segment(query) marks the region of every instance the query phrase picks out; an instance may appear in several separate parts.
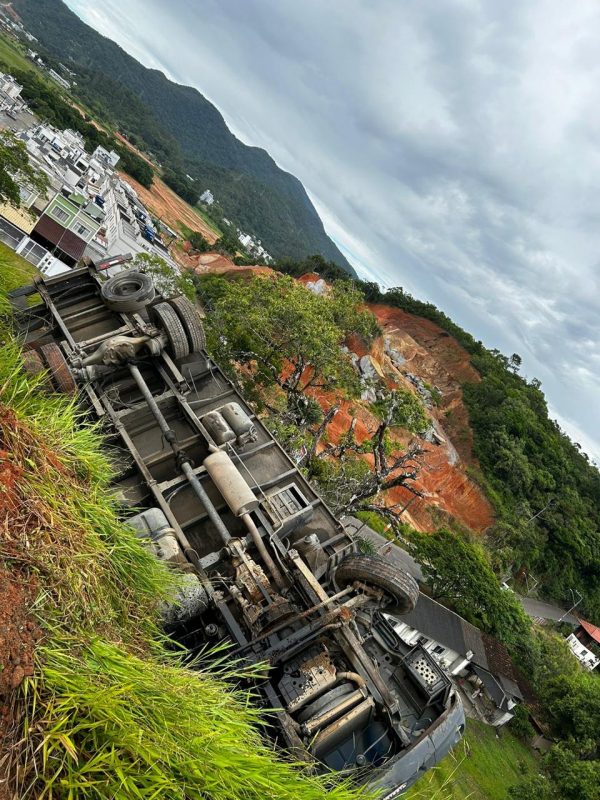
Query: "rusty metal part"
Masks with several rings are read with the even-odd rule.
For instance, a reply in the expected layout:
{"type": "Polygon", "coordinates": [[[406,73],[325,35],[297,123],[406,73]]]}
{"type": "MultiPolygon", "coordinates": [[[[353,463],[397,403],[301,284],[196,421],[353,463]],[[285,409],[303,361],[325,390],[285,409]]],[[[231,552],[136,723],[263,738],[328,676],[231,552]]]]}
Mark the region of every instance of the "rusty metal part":
{"type": "Polygon", "coordinates": [[[336,684],[337,680],[336,669],[325,646],[320,646],[318,650],[307,658],[306,653],[302,653],[295,662],[287,662],[284,669],[285,674],[278,687],[287,701],[286,709],[293,714],[308,703],[314,700],[336,684]]]}
{"type": "Polygon", "coordinates": [[[66,360],[59,346],[54,343],[49,343],[41,346],[40,350],[49,369],[53,384],[58,391],[67,394],[73,394],[78,390],[74,379],[70,371],[66,360]]]}
{"type": "MultiPolygon", "coordinates": [[[[244,590],[249,602],[254,605],[260,604],[265,597],[265,591],[268,597],[269,580],[262,567],[246,554],[244,542],[240,539],[231,539],[228,545],[236,575],[235,582],[236,587],[244,590]]],[[[260,606],[254,610],[255,618],[260,615],[260,606]]]]}
{"type": "Polygon", "coordinates": [[[251,516],[247,513],[242,515],[242,519],[244,523],[249,531],[251,538],[274,581],[279,589],[284,590],[287,588],[287,583],[278,567],[268,551],[267,547],[260,534],[251,516]]]}
{"type": "Polygon", "coordinates": [[[268,656],[270,663],[274,665],[289,659],[296,646],[305,647],[308,642],[319,636],[326,630],[340,629],[347,625],[353,618],[352,613],[342,606],[329,611],[321,617],[309,623],[278,642],[273,647],[265,649],[264,654],[268,656]]]}
{"type": "Polygon", "coordinates": [[[374,701],[372,697],[368,697],[347,712],[341,717],[324,728],[320,730],[312,742],[310,748],[311,752],[318,756],[319,752],[332,747],[343,737],[347,736],[351,730],[354,730],[363,725],[372,713],[374,706],[374,701]]]}
{"type": "Polygon", "coordinates": [[[204,458],[203,465],[225,501],[235,516],[242,517],[258,507],[259,501],[227,453],[223,451],[217,451],[204,458]]]}
{"type": "Polygon", "coordinates": [[[322,602],[317,604],[303,612],[294,615],[274,627],[266,629],[258,636],[253,639],[241,648],[231,652],[233,656],[237,656],[243,651],[254,645],[259,643],[270,636],[277,633],[292,624],[306,618],[330,603],[337,600],[353,591],[350,587],[322,602]]]}

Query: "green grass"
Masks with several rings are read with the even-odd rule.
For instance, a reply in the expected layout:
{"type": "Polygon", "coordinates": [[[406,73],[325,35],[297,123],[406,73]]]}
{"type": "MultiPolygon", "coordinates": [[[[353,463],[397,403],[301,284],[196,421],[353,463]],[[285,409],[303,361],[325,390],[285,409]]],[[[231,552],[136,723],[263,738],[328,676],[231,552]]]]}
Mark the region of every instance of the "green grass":
{"type": "Polygon", "coordinates": [[[8,328],[6,291],[17,284],[30,269],[3,247],[0,251],[0,317],[0,438],[3,458],[17,477],[15,483],[3,485],[0,507],[0,565],[18,581],[37,586],[37,597],[32,610],[44,634],[35,653],[35,671],[9,700],[20,726],[10,743],[3,741],[15,797],[45,800],[321,800],[355,800],[365,794],[350,786],[309,775],[301,767],[279,757],[259,732],[261,716],[247,683],[253,677],[221,652],[217,663],[200,664],[193,670],[182,665],[177,654],[166,648],[158,627],[160,603],[176,592],[177,577],[153,557],[119,520],[118,507],[109,489],[111,474],[100,431],[86,423],[75,401],[41,391],[42,380],[23,373],[20,350],[8,328]]]}
{"type": "Polygon", "coordinates": [[[223,232],[209,215],[200,207],[200,206],[196,205],[192,207],[195,212],[207,225],[219,238],[223,235],[223,232]]]}
{"type": "Polygon", "coordinates": [[[405,800],[496,800],[507,800],[509,788],[520,782],[526,775],[537,771],[537,758],[531,749],[505,729],[498,732],[500,738],[496,739],[496,729],[473,720],[468,720],[465,737],[444,760],[438,767],[428,773],[404,796],[405,800]]]}
{"type": "Polygon", "coordinates": [[[9,308],[9,303],[7,299],[7,295],[11,290],[31,282],[35,276],[39,274],[36,268],[16,253],[4,243],[0,242],[0,314],[5,314],[9,308]]]}
{"type": "MultiPolygon", "coordinates": [[[[24,55],[19,46],[13,39],[9,38],[6,34],[2,33],[0,36],[0,63],[6,69],[10,71],[14,69],[26,70],[31,72],[38,71],[31,61],[24,55]]],[[[32,49],[35,49],[32,44],[32,49]]]]}

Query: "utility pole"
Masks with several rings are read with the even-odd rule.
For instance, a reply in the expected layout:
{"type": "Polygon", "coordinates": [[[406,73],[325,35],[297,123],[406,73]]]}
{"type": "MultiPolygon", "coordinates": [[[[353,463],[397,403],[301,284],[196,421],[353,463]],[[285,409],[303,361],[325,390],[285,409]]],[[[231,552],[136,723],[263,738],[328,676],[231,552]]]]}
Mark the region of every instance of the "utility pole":
{"type": "Polygon", "coordinates": [[[542,509],[532,516],[526,521],[528,523],[532,521],[538,517],[544,512],[555,502],[556,498],[552,497],[548,502],[542,509]]]}
{"type": "Polygon", "coordinates": [[[558,621],[559,622],[563,621],[563,619],[573,611],[576,607],[582,601],[583,597],[578,590],[573,591],[571,588],[570,590],[574,601],[575,599],[575,591],[579,596],[579,598],[570,609],[563,614],[558,621]]]}

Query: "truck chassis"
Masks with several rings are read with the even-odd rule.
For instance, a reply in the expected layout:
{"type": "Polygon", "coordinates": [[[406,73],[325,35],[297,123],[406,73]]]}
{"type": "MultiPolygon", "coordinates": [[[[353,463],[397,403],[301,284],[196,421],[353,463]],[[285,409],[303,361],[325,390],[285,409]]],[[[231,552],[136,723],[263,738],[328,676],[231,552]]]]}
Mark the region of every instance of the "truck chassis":
{"type": "Polygon", "coordinates": [[[360,553],[356,544],[230,382],[207,355],[201,323],[193,305],[183,298],[166,299],[157,294],[148,277],[129,269],[109,279],[92,265],[44,280],[12,293],[18,328],[23,341],[25,368],[37,372],[47,368],[53,391],[77,392],[94,418],[103,421],[112,453],[118,453],[114,483],[126,520],[155,554],[183,573],[179,602],[164,610],[165,629],[193,655],[210,642],[230,641],[232,657],[269,665],[268,676],[258,682],[266,706],[272,711],[276,744],[319,771],[339,771],[379,791],[388,800],[399,795],[445,755],[463,734],[463,708],[448,676],[420,645],[409,649],[400,641],[388,616],[405,614],[418,600],[418,587],[412,578],[378,557],[360,553]],[[42,302],[28,308],[23,300],[37,292],[42,302]]]}

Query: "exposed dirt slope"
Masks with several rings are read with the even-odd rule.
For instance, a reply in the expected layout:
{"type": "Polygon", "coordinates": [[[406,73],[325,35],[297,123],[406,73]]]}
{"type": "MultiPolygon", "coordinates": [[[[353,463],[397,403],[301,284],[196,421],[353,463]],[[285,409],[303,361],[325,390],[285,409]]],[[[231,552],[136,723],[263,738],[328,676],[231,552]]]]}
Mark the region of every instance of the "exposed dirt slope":
{"type": "Polygon", "coordinates": [[[275,274],[273,270],[268,267],[260,266],[240,266],[235,264],[227,257],[218,253],[204,253],[200,254],[191,252],[188,242],[182,247],[173,248],[171,254],[180,266],[194,271],[199,275],[214,273],[218,274],[233,273],[250,276],[258,274],[275,274]]]}
{"type": "Polygon", "coordinates": [[[119,173],[121,178],[129,183],[136,191],[142,203],[160,219],[177,231],[179,222],[183,223],[192,230],[201,233],[210,243],[214,243],[217,238],[216,234],[192,208],[182,199],[177,196],[156,174],[152,186],[149,190],[130,176],[124,173],[119,173]]]}
{"type": "MultiPolygon", "coordinates": [[[[444,515],[449,515],[474,531],[482,532],[493,523],[492,507],[480,488],[467,474],[466,468],[475,463],[472,451],[472,433],[469,426],[468,413],[463,401],[461,383],[467,381],[477,382],[481,378],[471,364],[468,353],[448,334],[432,322],[385,305],[371,304],[370,308],[376,316],[383,333],[368,349],[359,337],[351,336],[347,343],[348,349],[358,357],[369,356],[371,365],[382,384],[389,388],[400,387],[415,392],[429,394],[427,411],[432,424],[427,440],[422,443],[427,450],[416,487],[425,495],[420,499],[402,487],[389,493],[388,502],[408,505],[402,518],[419,530],[433,530],[442,524],[444,515]]],[[[327,439],[336,443],[348,430],[354,416],[356,420],[355,436],[359,442],[369,438],[377,428],[378,421],[370,411],[368,402],[357,401],[347,402],[335,393],[324,394],[312,391],[313,395],[325,410],[336,404],[340,409],[327,429],[327,439]]],[[[224,257],[212,253],[189,258],[188,266],[201,273],[273,274],[273,269],[252,267],[237,267],[224,257]]],[[[327,285],[315,274],[306,274],[298,280],[314,291],[327,291],[327,285]]],[[[411,438],[405,431],[395,434],[399,452],[405,449],[411,438]]]]}
{"type": "Polygon", "coordinates": [[[401,372],[415,374],[425,382],[440,390],[442,397],[436,416],[440,421],[462,460],[466,465],[474,463],[472,452],[473,435],[469,425],[468,413],[463,401],[461,384],[465,382],[480,382],[480,376],[470,363],[469,355],[453,337],[434,323],[428,320],[385,305],[370,304],[370,306],[392,347],[406,359],[401,372]]]}

